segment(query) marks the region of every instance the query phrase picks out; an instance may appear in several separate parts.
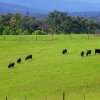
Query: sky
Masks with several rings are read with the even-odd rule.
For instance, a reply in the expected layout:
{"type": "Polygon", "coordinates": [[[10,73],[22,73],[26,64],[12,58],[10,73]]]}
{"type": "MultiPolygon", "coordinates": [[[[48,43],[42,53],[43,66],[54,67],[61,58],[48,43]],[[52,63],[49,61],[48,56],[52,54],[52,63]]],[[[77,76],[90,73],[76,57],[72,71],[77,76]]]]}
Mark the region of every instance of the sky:
{"type": "Polygon", "coordinates": [[[21,5],[29,7],[37,8],[47,10],[54,10],[55,9],[60,10],[64,10],[67,11],[65,10],[72,11],[99,11],[100,7],[99,8],[100,4],[100,0],[0,0],[0,2],[4,2],[12,4],[21,5]]]}

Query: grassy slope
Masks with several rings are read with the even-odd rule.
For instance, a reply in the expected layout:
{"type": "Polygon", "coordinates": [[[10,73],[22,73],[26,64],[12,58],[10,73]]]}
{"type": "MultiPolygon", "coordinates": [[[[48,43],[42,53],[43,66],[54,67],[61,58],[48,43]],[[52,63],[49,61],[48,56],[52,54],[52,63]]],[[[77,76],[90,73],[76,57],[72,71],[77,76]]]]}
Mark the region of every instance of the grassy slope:
{"type": "MultiPolygon", "coordinates": [[[[96,48],[100,48],[100,41],[98,40],[67,40],[65,41],[0,41],[0,96],[1,100],[7,95],[12,99],[13,98],[23,98],[20,100],[24,100],[23,99],[24,96],[28,96],[30,100],[34,97],[39,97],[47,95],[52,97],[54,95],[57,100],[60,100],[60,96],[63,91],[64,91],[70,94],[75,93],[96,93],[96,94],[100,93],[100,77],[99,79],[100,73],[100,57],[99,55],[95,56],[94,53],[94,49],[96,48]],[[23,58],[22,59],[22,64],[16,64],[15,68],[13,69],[9,69],[7,68],[7,64],[12,61],[17,61],[15,60],[19,57],[23,58]],[[88,49],[93,49],[92,56],[88,57],[80,57],[80,53],[81,49],[86,51],[88,49]],[[29,54],[33,54],[33,60],[31,61],[24,61],[25,56],[29,54]],[[62,55],[60,51],[64,48],[68,48],[69,55],[62,55]],[[61,94],[59,95],[56,94],[61,94]]],[[[77,97],[81,100],[80,98],[82,98],[81,96],[77,97]]],[[[97,96],[95,100],[99,100],[97,96]]],[[[71,98],[74,98],[72,97],[69,99],[72,100],[71,98]]],[[[54,99],[49,99],[52,100],[54,99]]],[[[75,100],[75,96],[74,99],[75,100]]]]}

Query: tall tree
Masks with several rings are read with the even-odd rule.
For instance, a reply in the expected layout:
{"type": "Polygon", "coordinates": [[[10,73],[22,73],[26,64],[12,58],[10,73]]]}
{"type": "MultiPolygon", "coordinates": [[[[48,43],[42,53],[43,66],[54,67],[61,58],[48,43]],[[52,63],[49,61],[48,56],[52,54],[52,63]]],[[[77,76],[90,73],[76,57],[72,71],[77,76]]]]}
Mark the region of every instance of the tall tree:
{"type": "Polygon", "coordinates": [[[10,21],[13,16],[13,14],[9,13],[6,15],[1,15],[0,20],[0,21],[3,25],[8,26],[10,21]]]}
{"type": "Polygon", "coordinates": [[[47,20],[50,28],[52,29],[57,33],[61,32],[60,31],[59,29],[60,29],[62,23],[66,20],[67,14],[67,13],[54,10],[56,11],[49,13],[48,18],[47,19],[49,20],[47,20]]]}

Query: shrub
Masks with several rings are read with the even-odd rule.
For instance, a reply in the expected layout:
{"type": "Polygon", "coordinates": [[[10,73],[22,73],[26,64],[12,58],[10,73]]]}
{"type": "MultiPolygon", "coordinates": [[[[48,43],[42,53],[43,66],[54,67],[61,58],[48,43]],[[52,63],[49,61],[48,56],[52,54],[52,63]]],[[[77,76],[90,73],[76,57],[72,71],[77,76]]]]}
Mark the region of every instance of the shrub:
{"type": "Polygon", "coordinates": [[[46,35],[47,33],[43,31],[39,30],[37,30],[33,32],[32,35],[46,35]]]}

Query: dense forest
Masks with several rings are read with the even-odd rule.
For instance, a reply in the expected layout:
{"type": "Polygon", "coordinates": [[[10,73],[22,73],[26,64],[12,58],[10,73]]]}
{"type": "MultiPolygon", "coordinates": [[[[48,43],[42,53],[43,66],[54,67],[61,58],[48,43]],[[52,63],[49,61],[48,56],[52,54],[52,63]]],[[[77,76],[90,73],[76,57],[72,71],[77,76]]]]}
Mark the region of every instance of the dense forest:
{"type": "Polygon", "coordinates": [[[49,13],[46,17],[38,19],[34,17],[28,15],[30,14],[28,12],[27,14],[23,16],[19,13],[17,13],[13,14],[9,13],[5,15],[0,15],[0,35],[31,35],[31,34],[35,35],[39,35],[54,34],[68,34],[73,33],[77,34],[92,33],[90,34],[95,33],[100,33],[100,21],[94,21],[84,17],[76,17],[68,16],[66,12],[56,11],[56,10],[54,11],[49,13]]]}

